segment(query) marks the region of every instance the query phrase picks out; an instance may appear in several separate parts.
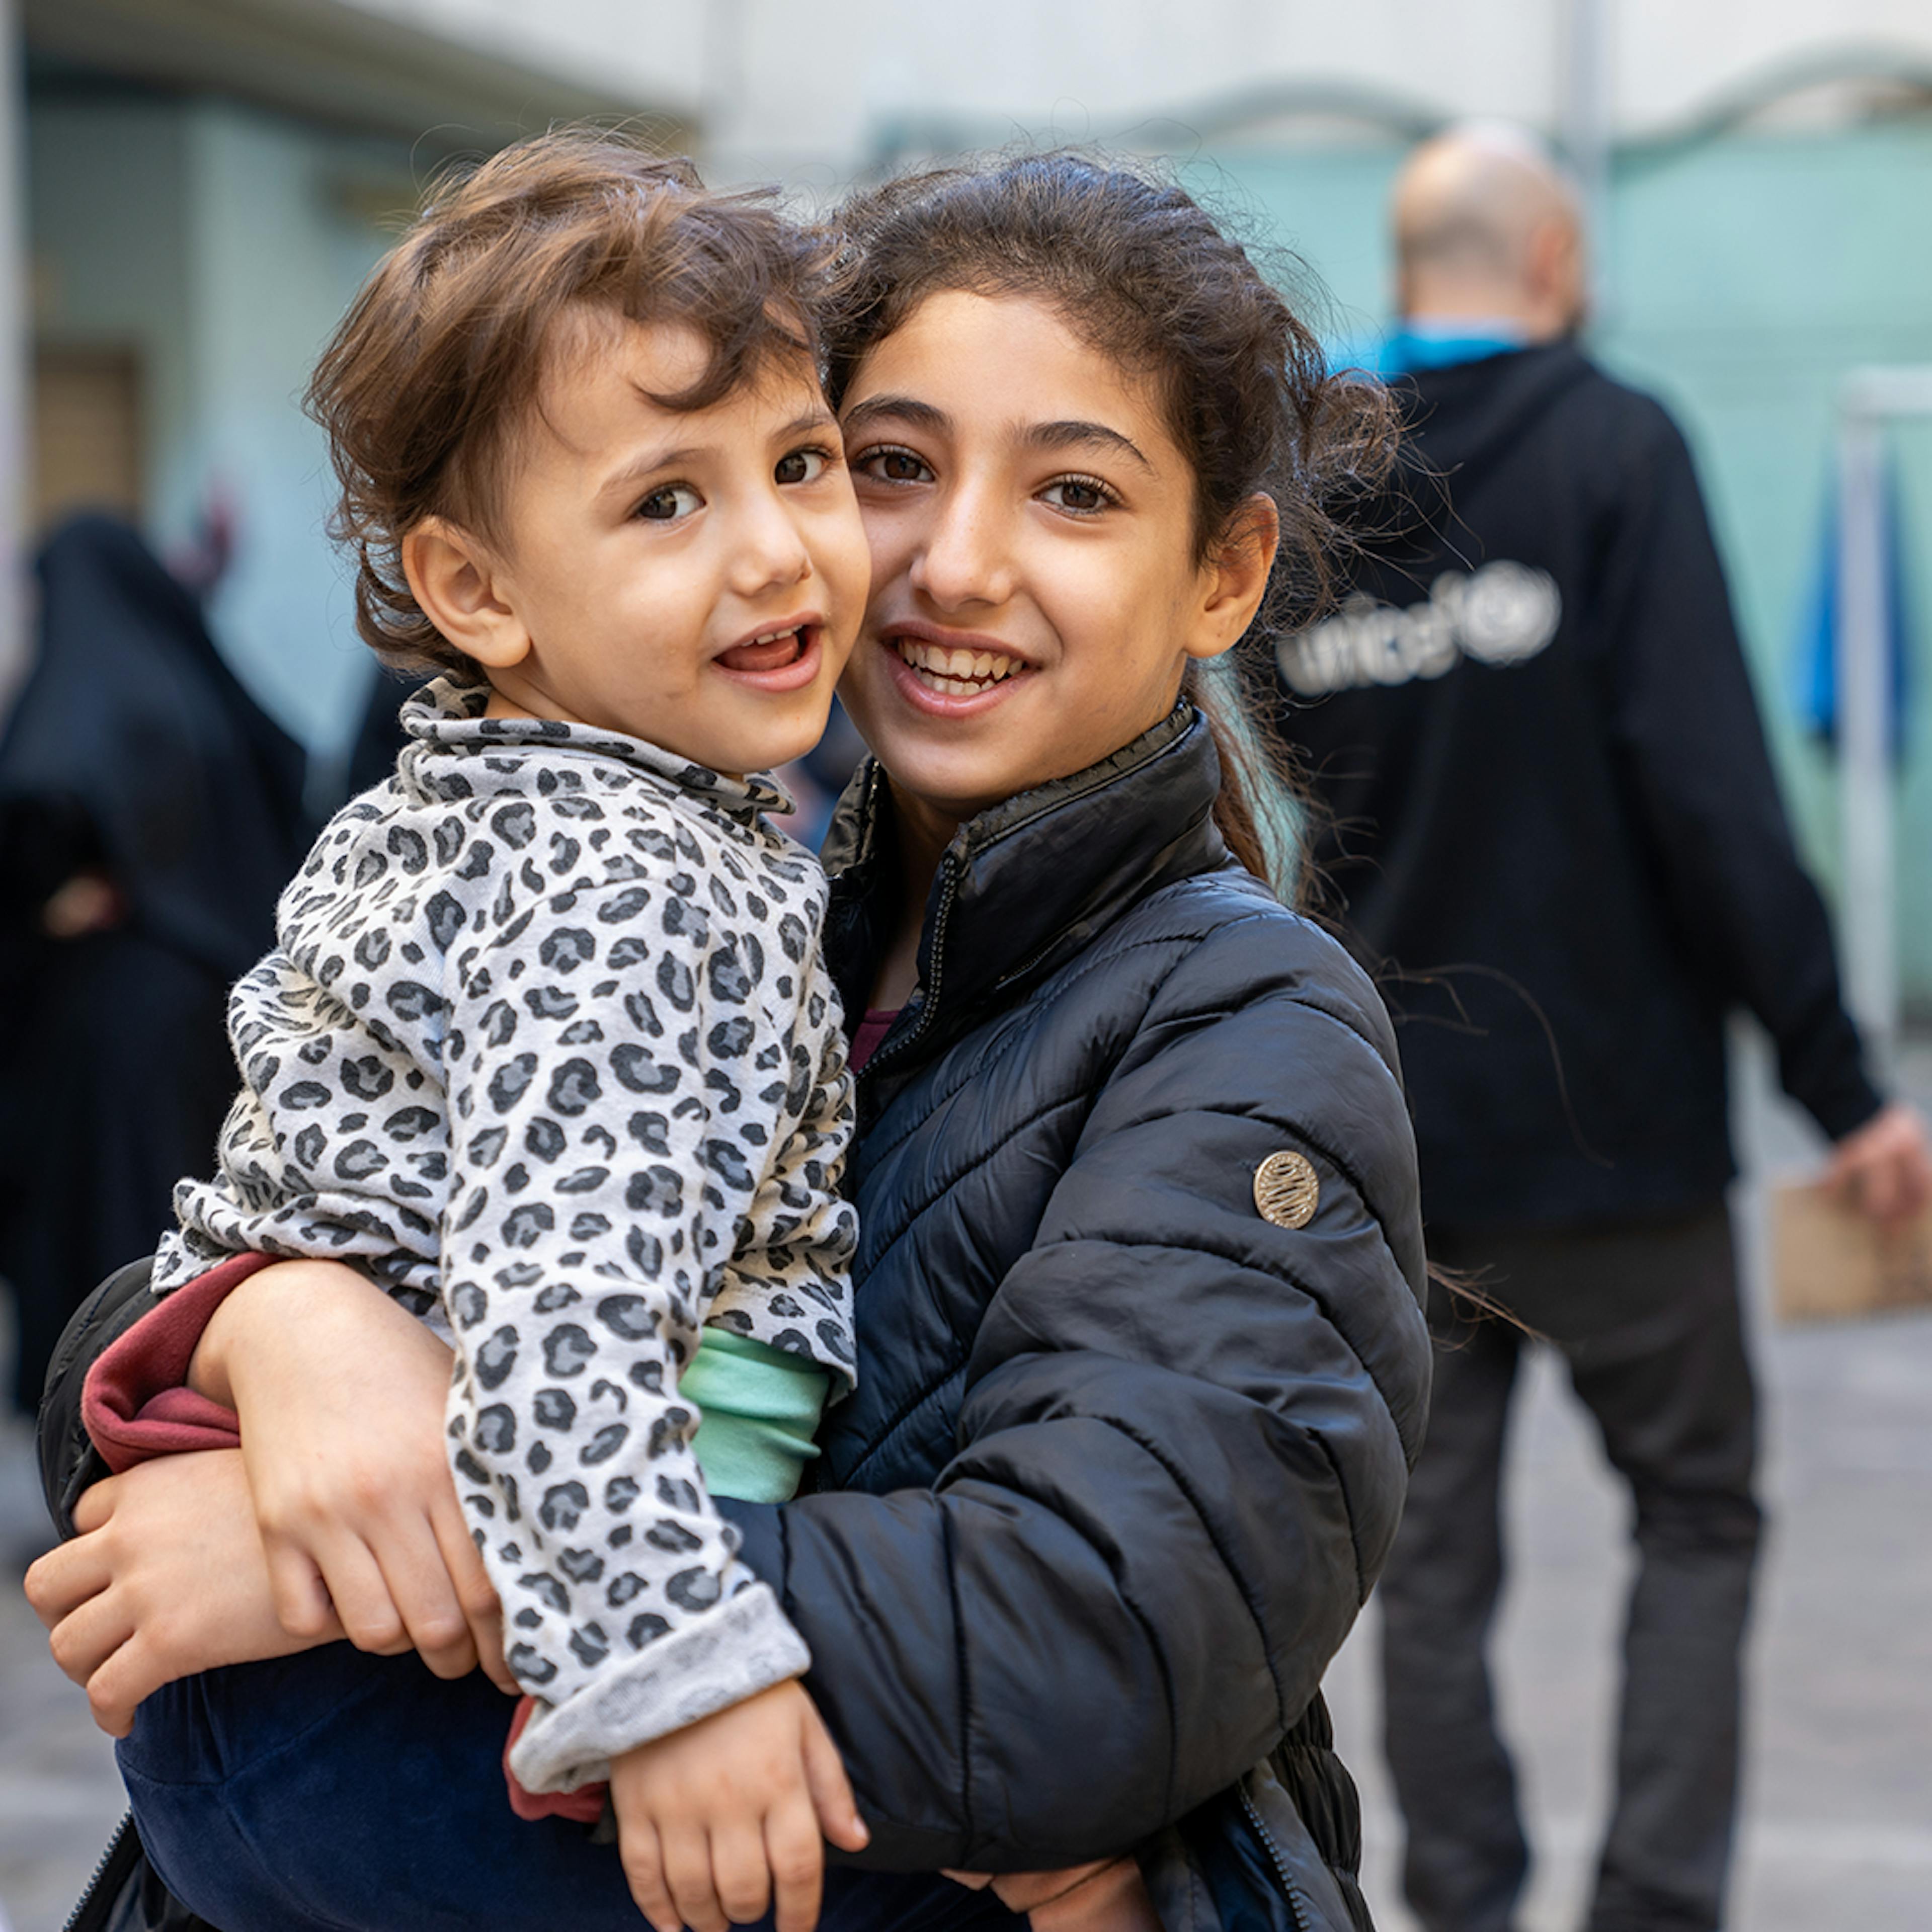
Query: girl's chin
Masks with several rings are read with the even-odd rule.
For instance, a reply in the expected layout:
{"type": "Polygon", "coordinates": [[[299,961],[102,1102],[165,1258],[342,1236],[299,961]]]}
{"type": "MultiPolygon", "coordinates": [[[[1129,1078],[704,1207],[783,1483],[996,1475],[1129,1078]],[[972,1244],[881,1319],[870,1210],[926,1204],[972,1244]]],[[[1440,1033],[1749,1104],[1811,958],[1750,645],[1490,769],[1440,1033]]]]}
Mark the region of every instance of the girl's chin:
{"type": "Polygon", "coordinates": [[[995,734],[952,735],[929,719],[902,717],[877,734],[863,731],[898,792],[920,801],[936,812],[962,822],[1061,774],[1050,759],[1028,759],[1024,748],[995,734]]]}

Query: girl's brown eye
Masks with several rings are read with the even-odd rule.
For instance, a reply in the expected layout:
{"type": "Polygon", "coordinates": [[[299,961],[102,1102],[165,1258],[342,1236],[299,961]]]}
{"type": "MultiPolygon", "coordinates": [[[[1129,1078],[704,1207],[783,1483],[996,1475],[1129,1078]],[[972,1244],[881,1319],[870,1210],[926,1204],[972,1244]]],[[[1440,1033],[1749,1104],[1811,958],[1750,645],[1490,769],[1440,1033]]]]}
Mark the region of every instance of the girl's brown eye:
{"type": "Polygon", "coordinates": [[[861,458],[858,467],[880,480],[896,483],[911,483],[931,480],[932,472],[914,452],[901,448],[886,448],[877,449],[861,458]]]}
{"type": "Polygon", "coordinates": [[[1078,514],[1091,514],[1105,509],[1113,500],[1110,492],[1096,481],[1070,476],[1058,479],[1042,494],[1053,506],[1078,514]]]}

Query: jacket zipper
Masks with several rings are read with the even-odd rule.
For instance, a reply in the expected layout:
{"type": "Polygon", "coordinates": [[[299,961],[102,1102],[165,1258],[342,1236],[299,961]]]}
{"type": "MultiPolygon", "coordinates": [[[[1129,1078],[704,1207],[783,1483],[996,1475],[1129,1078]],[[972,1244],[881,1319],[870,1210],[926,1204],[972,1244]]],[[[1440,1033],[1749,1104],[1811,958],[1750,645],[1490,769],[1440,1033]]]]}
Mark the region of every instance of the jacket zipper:
{"type": "Polygon", "coordinates": [[[80,1932],[88,1922],[88,1916],[96,1904],[96,1894],[122,1854],[127,1840],[134,1834],[134,1822],[131,1810],[124,1814],[110,1842],[100,1856],[86,1888],[66,1922],[62,1932],[80,1932]]]}
{"type": "Polygon", "coordinates": [[[1282,1884],[1300,1932],[1315,1932],[1303,1895],[1292,1876],[1286,1861],[1260,1816],[1244,1784],[1239,1789],[1240,1803],[1249,1822],[1264,1846],[1282,1884]]]}
{"type": "Polygon", "coordinates": [[[946,881],[934,918],[932,946],[932,976],[931,986],[926,989],[920,1015],[910,1030],[896,1042],[875,1053],[860,1071],[859,1079],[867,1080],[882,1064],[901,1055],[918,1041],[928,1029],[936,1010],[940,988],[946,928],[957,890],[958,872],[949,853],[945,860],[946,881]]]}

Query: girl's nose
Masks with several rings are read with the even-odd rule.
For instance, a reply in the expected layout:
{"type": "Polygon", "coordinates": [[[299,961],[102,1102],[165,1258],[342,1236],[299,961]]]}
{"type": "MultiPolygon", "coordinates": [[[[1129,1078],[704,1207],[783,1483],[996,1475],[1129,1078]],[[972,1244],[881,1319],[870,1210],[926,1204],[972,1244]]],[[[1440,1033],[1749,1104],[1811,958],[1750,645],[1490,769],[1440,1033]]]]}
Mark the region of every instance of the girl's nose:
{"type": "Polygon", "coordinates": [[[1004,520],[976,493],[961,490],[942,500],[913,561],[910,574],[913,586],[938,608],[951,610],[974,604],[995,605],[1006,602],[1012,593],[1015,578],[1004,520]]]}

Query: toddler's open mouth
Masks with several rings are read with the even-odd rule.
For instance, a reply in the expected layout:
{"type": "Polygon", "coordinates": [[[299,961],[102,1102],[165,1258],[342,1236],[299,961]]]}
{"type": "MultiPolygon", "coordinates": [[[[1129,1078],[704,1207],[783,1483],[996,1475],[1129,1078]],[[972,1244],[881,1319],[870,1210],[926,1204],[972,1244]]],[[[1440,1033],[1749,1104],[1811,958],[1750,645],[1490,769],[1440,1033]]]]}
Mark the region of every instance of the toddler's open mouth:
{"type": "Polygon", "coordinates": [[[722,668],[736,672],[757,674],[783,670],[795,664],[815,640],[816,626],[807,620],[765,632],[720,654],[716,661],[722,668]]]}

